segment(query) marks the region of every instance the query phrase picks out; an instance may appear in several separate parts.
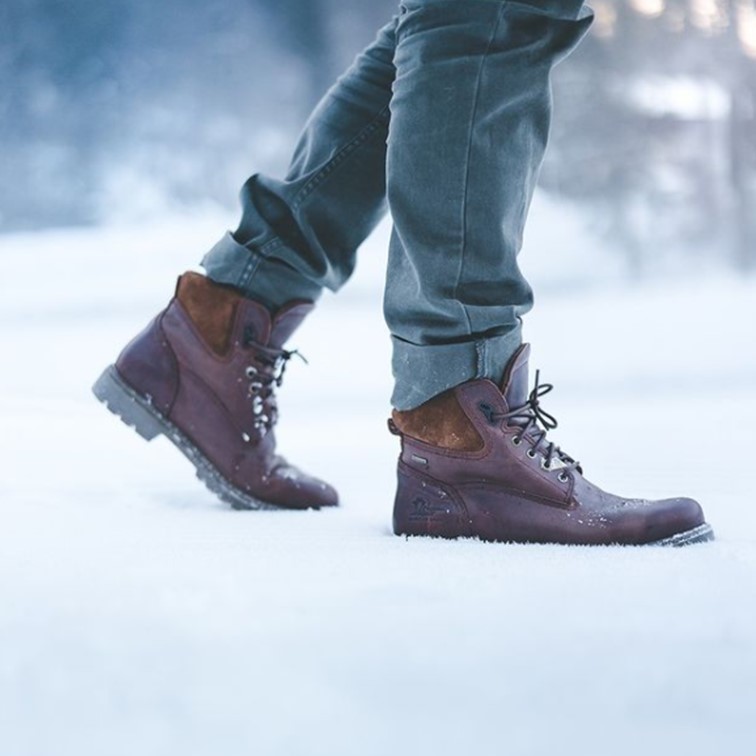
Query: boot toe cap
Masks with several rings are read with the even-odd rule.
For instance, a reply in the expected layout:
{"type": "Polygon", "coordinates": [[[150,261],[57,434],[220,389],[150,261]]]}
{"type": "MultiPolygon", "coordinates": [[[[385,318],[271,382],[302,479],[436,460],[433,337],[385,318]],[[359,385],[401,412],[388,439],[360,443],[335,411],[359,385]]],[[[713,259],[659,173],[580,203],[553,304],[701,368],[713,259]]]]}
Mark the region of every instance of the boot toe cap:
{"type": "Polygon", "coordinates": [[[678,497],[657,501],[653,503],[645,524],[644,542],[648,543],[665,539],[698,528],[706,522],[702,507],[696,500],[685,497],[678,497]]]}
{"type": "Polygon", "coordinates": [[[310,493],[309,497],[312,502],[309,508],[334,507],[338,506],[339,502],[338,493],[333,487],[326,483],[312,478],[312,484],[310,488],[310,493]]]}
{"type": "Polygon", "coordinates": [[[333,487],[321,480],[309,475],[290,465],[276,469],[268,482],[271,501],[284,508],[295,509],[317,509],[338,506],[339,501],[337,492],[333,487]]]}

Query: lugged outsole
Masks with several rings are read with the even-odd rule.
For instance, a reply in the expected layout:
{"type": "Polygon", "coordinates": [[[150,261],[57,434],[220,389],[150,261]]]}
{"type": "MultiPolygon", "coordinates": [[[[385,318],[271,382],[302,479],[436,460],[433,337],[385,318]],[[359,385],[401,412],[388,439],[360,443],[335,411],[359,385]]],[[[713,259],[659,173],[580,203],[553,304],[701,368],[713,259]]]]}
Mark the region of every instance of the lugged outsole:
{"type": "Polygon", "coordinates": [[[616,547],[627,548],[670,547],[677,548],[714,541],[715,535],[712,527],[705,523],[696,528],[655,541],[637,544],[621,543],[594,543],[572,544],[556,542],[539,541],[493,540],[479,538],[475,536],[449,536],[427,533],[413,533],[394,531],[395,535],[407,538],[438,538],[454,540],[474,540],[489,543],[495,543],[515,545],[548,545],[595,549],[616,547]]]}
{"type": "Polygon", "coordinates": [[[650,543],[645,545],[679,547],[712,541],[716,538],[713,529],[707,522],[695,528],[650,543]]]}
{"type": "MultiPolygon", "coordinates": [[[[199,449],[172,423],[153,406],[149,398],[145,398],[136,392],[122,380],[114,365],[110,365],[101,375],[92,387],[95,397],[128,426],[132,428],[144,439],[150,441],[161,434],[168,438],[195,467],[197,477],[212,493],[236,510],[286,510],[290,508],[255,498],[245,493],[225,479],[199,449]]],[[[309,509],[320,509],[316,505],[309,509]]]]}
{"type": "Polygon", "coordinates": [[[394,506],[393,532],[397,536],[456,539],[473,539],[491,543],[561,545],[587,547],[591,548],[612,546],[635,547],[657,546],[666,547],[682,547],[712,541],[715,537],[712,527],[705,522],[693,528],[653,541],[638,543],[607,542],[595,543],[569,543],[564,541],[530,540],[520,540],[512,538],[490,538],[472,533],[472,523],[462,502],[451,487],[442,482],[416,472],[411,473],[405,464],[400,461],[397,476],[397,495],[394,506]],[[417,511],[417,502],[421,502],[425,511],[417,511]],[[413,523],[413,509],[415,513],[413,523]]]}

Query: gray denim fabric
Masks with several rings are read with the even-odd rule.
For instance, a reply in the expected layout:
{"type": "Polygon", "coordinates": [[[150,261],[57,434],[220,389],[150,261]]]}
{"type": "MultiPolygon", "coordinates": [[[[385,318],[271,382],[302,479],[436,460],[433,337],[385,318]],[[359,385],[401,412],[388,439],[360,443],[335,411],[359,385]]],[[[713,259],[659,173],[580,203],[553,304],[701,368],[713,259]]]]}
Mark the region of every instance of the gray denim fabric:
{"type": "Polygon", "coordinates": [[[241,193],[243,213],[239,229],[223,238],[202,260],[210,278],[234,285],[274,309],[293,299],[316,300],[324,287],[336,291],[347,281],[355,266],[357,249],[390,207],[394,221],[383,309],[393,340],[394,408],[411,410],[437,394],[467,380],[484,377],[500,380],[504,367],[521,342],[520,318],[532,305],[532,292],[516,265],[524,224],[548,137],[551,109],[550,70],[577,45],[593,19],[581,0],[410,0],[323,98],[306,124],[285,179],[277,180],[258,174],[248,179],[241,193]]]}

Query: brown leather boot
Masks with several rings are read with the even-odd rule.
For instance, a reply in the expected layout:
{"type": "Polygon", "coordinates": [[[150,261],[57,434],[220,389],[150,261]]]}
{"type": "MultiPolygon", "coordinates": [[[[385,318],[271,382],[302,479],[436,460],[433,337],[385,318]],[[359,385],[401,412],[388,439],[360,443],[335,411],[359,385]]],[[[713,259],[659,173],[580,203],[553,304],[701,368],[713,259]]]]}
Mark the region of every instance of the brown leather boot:
{"type": "Polygon", "coordinates": [[[272,316],[264,306],[239,294],[235,289],[215,283],[192,271],[179,278],[174,299],[122,352],[115,364],[107,368],[92,388],[97,398],[148,441],[164,433],[195,466],[198,476],[218,497],[239,509],[282,508],[303,509],[337,505],[337,493],[326,484],[299,471],[275,453],[274,426],[279,416],[274,391],[280,385],[286,363],[292,355],[282,346],[313,307],[313,303],[298,301],[289,303],[272,316]]]}
{"type": "Polygon", "coordinates": [[[500,388],[489,380],[470,380],[408,412],[394,412],[390,427],[403,441],[398,467],[398,487],[394,511],[395,534],[479,538],[490,541],[578,544],[666,545],[679,546],[713,539],[713,534],[698,503],[685,497],[655,501],[622,498],[605,492],[583,478],[581,465],[546,439],[546,431],[556,427],[556,421],[539,407],[539,398],[552,389],[549,384],[538,385],[527,394],[529,346],[524,344],[508,365],[500,388]]]}

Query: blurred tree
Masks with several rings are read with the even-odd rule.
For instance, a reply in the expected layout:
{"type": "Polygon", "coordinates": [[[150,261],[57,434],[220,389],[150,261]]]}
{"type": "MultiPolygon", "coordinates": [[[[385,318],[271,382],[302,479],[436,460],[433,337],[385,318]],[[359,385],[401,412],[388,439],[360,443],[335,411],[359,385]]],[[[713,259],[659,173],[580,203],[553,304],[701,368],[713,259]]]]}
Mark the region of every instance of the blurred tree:
{"type": "Polygon", "coordinates": [[[21,227],[26,225],[79,223],[94,220],[90,209],[99,160],[108,152],[109,136],[118,116],[108,105],[112,98],[122,25],[126,13],[125,2],[106,7],[95,0],[81,0],[74,6],[62,0],[31,0],[4,3],[0,12],[0,83],[1,99],[0,138],[3,144],[4,169],[0,183],[0,226],[21,227]]]}
{"type": "Polygon", "coordinates": [[[373,18],[389,14],[395,0],[357,0],[345,6],[342,0],[141,0],[4,0],[0,5],[0,133],[3,146],[3,169],[0,175],[0,230],[93,222],[125,201],[150,206],[173,200],[195,202],[210,198],[234,204],[237,187],[250,170],[282,170],[292,141],[309,111],[337,74],[373,33],[373,18]]]}
{"type": "Polygon", "coordinates": [[[303,4],[302,0],[277,0],[273,3],[258,0],[272,20],[272,31],[281,42],[283,47],[293,54],[307,61],[310,83],[307,89],[307,101],[302,104],[308,110],[330,85],[335,74],[336,62],[331,51],[329,28],[329,9],[327,0],[309,0],[303,4]]]}
{"type": "Polygon", "coordinates": [[[750,163],[756,129],[751,103],[754,61],[738,39],[733,8],[743,0],[596,0],[597,22],[593,33],[568,63],[556,71],[557,106],[553,145],[543,173],[544,187],[594,207],[596,220],[610,241],[624,251],[630,269],[639,274],[664,262],[665,257],[719,254],[736,238],[734,257],[742,262],[753,253],[754,203],[750,163]]]}
{"type": "Polygon", "coordinates": [[[727,0],[727,11],[731,22],[727,42],[727,46],[733,60],[728,68],[730,96],[729,151],[732,192],[734,255],[736,264],[745,271],[756,271],[756,6],[742,0],[727,0]]]}
{"type": "MultiPolygon", "coordinates": [[[[208,198],[232,205],[237,187],[251,170],[282,171],[300,124],[323,91],[396,10],[396,0],[113,0],[4,0],[0,5],[0,138],[3,146],[0,176],[0,229],[93,222],[124,205],[143,205],[151,211],[173,201],[196,203],[208,198]]],[[[756,13],[755,0],[592,0],[598,17],[593,31],[574,56],[556,70],[556,106],[552,145],[542,173],[542,186],[589,209],[599,230],[625,255],[629,268],[640,275],[672,256],[693,260],[707,253],[726,257],[744,269],[756,267],[756,13]]]]}

